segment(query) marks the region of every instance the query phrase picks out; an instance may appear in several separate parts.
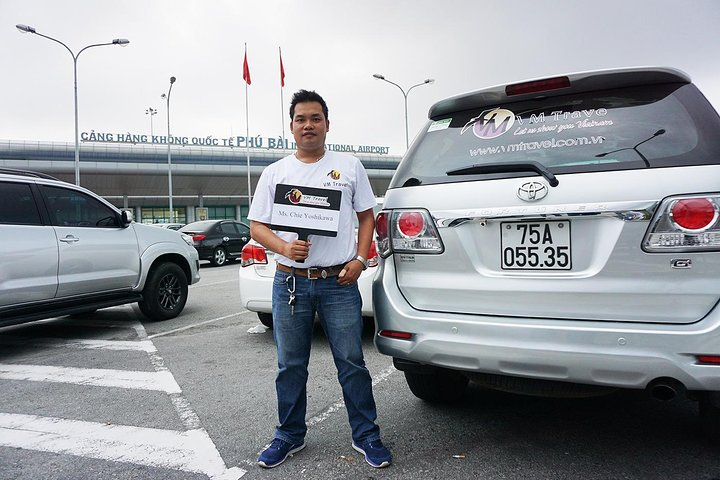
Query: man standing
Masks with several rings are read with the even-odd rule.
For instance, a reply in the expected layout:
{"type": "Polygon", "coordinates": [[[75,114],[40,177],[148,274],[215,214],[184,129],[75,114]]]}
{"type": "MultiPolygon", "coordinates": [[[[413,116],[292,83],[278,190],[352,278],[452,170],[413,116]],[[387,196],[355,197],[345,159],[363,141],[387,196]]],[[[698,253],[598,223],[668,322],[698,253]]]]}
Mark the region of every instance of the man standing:
{"type": "Polygon", "coordinates": [[[261,175],[248,216],[251,223],[251,237],[276,254],[277,265],[272,294],[273,329],[278,359],[276,386],[279,422],[273,440],[260,454],[257,464],[268,469],[283,463],[287,457],[305,447],[308,367],[314,321],[317,312],[331,347],[352,431],[352,448],[363,454],[370,465],[377,468],[388,466],[391,461],[390,451],[381,443],[370,375],[364,363],[361,340],[362,332],[361,299],[356,281],[365,268],[374,230],[374,207],[376,203],[366,172],[358,159],[350,155],[325,150],[325,138],[329,130],[328,109],[322,97],[313,91],[301,90],[293,95],[290,108],[291,128],[297,147],[296,152],[268,166],[261,175]],[[337,237],[313,236],[311,241],[300,240],[295,232],[273,231],[270,227],[276,186],[282,184],[338,190],[342,192],[337,237]],[[357,213],[359,224],[357,239],[352,218],[353,211],[357,213]]]}

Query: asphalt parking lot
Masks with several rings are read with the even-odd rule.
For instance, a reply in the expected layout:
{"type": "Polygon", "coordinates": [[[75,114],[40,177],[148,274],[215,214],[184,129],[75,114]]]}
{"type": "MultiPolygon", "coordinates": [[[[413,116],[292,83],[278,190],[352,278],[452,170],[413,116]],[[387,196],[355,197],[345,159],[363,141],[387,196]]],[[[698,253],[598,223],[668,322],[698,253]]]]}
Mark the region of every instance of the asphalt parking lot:
{"type": "Polygon", "coordinates": [[[0,329],[0,479],[67,479],[84,478],[143,479],[277,479],[440,478],[526,479],[720,479],[718,446],[699,435],[696,404],[685,399],[663,404],[634,391],[590,399],[551,399],[516,396],[472,387],[460,403],[450,406],[432,406],[413,397],[389,358],[376,353],[371,326],[364,333],[366,361],[372,374],[382,435],[395,457],[393,466],[380,470],[371,469],[351,447],[349,429],[331,356],[321,329],[315,332],[310,369],[307,448],[274,470],[262,470],[254,464],[258,451],[271,439],[275,422],[274,389],[275,355],[271,332],[249,333],[259,325],[255,314],[240,309],[237,297],[237,263],[218,268],[202,265],[202,282],[191,287],[188,305],[180,317],[166,322],[142,322],[133,306],[118,307],[75,318],[67,317],[0,329]]]}

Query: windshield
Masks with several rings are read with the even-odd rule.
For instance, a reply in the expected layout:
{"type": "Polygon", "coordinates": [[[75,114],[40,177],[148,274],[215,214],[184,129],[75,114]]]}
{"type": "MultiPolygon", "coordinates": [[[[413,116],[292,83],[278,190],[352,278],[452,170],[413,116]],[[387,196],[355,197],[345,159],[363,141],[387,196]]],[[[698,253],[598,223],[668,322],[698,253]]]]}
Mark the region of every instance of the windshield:
{"type": "Polygon", "coordinates": [[[426,184],[537,175],[537,168],[518,168],[520,164],[535,164],[554,174],[673,166],[678,165],[718,163],[720,148],[715,134],[720,126],[720,120],[710,105],[693,85],[670,84],[609,90],[517,102],[464,111],[430,121],[399,166],[390,188],[426,184]]]}

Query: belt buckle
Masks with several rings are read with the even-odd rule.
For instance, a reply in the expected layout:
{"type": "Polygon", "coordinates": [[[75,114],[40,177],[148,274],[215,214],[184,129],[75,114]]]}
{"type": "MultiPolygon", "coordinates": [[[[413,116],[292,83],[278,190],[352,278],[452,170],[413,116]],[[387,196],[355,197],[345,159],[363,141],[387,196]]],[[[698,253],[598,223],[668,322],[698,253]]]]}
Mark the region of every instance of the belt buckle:
{"type": "Polygon", "coordinates": [[[307,279],[316,279],[320,278],[325,279],[328,277],[328,269],[323,267],[308,267],[307,270],[307,279]]]}

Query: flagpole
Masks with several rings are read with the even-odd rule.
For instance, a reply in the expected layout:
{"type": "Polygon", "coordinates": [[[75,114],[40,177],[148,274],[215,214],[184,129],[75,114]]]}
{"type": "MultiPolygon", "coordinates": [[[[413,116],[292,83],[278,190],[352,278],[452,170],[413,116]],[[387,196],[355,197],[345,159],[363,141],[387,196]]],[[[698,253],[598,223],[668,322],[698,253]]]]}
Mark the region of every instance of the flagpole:
{"type": "Polygon", "coordinates": [[[282,61],[281,47],[279,47],[280,62],[281,72],[281,85],[280,89],[281,103],[281,116],[283,149],[287,148],[286,147],[285,132],[284,128],[285,122],[284,99],[283,95],[284,79],[284,71],[282,61]]]}
{"type": "MultiPolygon", "coordinates": [[[[249,142],[250,144],[249,129],[249,119],[248,98],[248,94],[249,74],[247,80],[246,78],[245,85],[245,93],[246,127],[246,137],[245,141],[246,145],[247,178],[248,198],[248,215],[252,201],[251,186],[250,165],[249,142]]],[[[244,71],[247,64],[247,45],[245,42],[245,56],[244,71]]]]}

